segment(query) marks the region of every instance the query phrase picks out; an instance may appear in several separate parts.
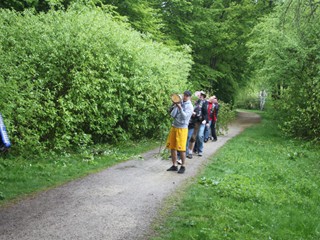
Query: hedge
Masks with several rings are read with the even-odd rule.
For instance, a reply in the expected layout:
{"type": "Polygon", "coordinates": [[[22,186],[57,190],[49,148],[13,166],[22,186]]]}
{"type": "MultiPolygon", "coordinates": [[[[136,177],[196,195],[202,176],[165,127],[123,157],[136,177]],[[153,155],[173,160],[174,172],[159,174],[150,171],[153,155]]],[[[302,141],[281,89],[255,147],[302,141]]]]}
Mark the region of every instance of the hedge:
{"type": "Polygon", "coordinates": [[[161,131],[159,127],[167,118],[167,108],[170,103],[170,93],[183,91],[187,85],[187,80],[192,62],[188,48],[183,51],[175,51],[160,43],[154,42],[130,28],[124,23],[112,17],[112,14],[100,8],[72,8],[67,11],[51,11],[37,15],[30,11],[19,13],[7,10],[0,10],[0,81],[1,87],[0,94],[1,100],[0,105],[13,147],[12,151],[17,153],[30,152],[36,153],[47,150],[60,150],[65,148],[83,146],[93,143],[101,143],[155,136],[161,131]]]}

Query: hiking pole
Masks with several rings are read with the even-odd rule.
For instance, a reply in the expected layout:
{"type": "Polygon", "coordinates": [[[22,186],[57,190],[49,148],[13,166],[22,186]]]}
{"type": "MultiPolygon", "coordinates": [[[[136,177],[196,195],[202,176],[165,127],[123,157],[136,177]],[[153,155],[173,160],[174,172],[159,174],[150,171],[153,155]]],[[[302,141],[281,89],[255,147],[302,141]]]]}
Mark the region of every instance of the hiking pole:
{"type": "Polygon", "coordinates": [[[159,155],[161,154],[161,148],[163,144],[164,137],[163,128],[163,122],[161,125],[160,135],[161,133],[160,138],[160,143],[158,156],[159,155]]]}

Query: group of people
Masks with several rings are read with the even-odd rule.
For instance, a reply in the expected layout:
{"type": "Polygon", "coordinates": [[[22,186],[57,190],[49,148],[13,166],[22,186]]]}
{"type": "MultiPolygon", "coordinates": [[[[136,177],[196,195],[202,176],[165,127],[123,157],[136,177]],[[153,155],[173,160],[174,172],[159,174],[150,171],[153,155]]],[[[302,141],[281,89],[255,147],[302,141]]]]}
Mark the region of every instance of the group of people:
{"type": "Polygon", "coordinates": [[[212,96],[207,101],[206,97],[206,93],[202,91],[197,91],[195,95],[199,97],[193,105],[191,101],[192,93],[188,90],[184,92],[182,101],[174,104],[170,112],[171,117],[174,119],[171,127],[167,141],[167,148],[171,150],[172,166],[166,171],[178,171],[178,173],[185,173],[185,162],[186,158],[192,158],[194,152],[198,154],[198,156],[202,156],[203,154],[204,143],[208,141],[211,137],[212,141],[217,141],[216,124],[218,116],[219,106],[216,96],[212,96]],[[178,169],[177,163],[181,165],[180,169],[178,169]],[[180,159],[178,162],[178,156],[180,159]]]}

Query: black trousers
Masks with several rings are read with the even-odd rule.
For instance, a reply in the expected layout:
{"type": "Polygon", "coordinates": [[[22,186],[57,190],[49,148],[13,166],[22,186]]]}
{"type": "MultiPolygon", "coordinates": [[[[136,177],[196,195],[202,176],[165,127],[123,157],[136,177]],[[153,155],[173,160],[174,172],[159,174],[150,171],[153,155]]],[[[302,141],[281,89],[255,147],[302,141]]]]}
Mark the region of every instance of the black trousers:
{"type": "Polygon", "coordinates": [[[213,140],[217,140],[216,127],[216,121],[212,121],[211,126],[211,134],[213,138],[213,140]]]}

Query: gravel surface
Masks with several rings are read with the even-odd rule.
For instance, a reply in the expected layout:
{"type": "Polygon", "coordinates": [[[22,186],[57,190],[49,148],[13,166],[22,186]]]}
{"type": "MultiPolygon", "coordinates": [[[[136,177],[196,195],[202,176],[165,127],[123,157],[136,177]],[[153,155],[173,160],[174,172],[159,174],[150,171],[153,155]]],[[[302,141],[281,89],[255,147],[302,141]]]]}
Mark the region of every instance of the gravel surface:
{"type": "Polygon", "coordinates": [[[206,142],[204,148],[204,153],[202,157],[195,156],[191,159],[187,159],[186,172],[182,174],[165,171],[172,165],[170,160],[163,160],[158,156],[159,148],[144,154],[142,159],[133,159],[119,164],[95,174],[90,175],[84,178],[71,182],[60,187],[43,192],[31,198],[25,199],[11,206],[0,208],[0,240],[87,240],[91,239],[122,240],[148,239],[148,235],[151,231],[151,223],[155,220],[164,200],[180,187],[187,180],[197,175],[201,167],[205,166],[209,156],[213,154],[230,139],[238,134],[245,128],[261,120],[257,114],[240,112],[235,122],[231,125],[227,134],[219,137],[217,142],[206,142]]]}

